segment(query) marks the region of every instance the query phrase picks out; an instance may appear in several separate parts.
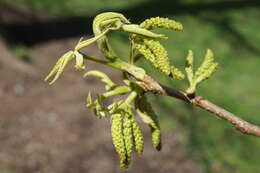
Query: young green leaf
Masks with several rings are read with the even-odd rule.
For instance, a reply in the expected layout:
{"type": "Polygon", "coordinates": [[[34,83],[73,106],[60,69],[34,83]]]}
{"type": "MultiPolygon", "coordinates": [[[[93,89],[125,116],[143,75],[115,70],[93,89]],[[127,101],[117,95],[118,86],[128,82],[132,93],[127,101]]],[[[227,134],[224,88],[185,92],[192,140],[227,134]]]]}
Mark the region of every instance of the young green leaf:
{"type": "Polygon", "coordinates": [[[136,34],[140,36],[156,39],[168,39],[167,37],[161,34],[157,34],[145,29],[140,27],[139,25],[133,24],[124,24],[126,25],[122,25],[122,30],[126,32],[133,33],[131,34],[136,34]]]}
{"type": "Polygon", "coordinates": [[[92,70],[87,72],[86,72],[83,77],[85,78],[89,76],[95,76],[99,78],[100,80],[106,84],[106,90],[110,90],[116,86],[116,84],[112,82],[112,80],[104,73],[97,70],[92,70]]]}
{"type": "Polygon", "coordinates": [[[45,81],[49,80],[49,78],[51,78],[54,74],[55,76],[51,82],[49,83],[50,85],[54,83],[61,75],[69,61],[71,61],[74,57],[75,59],[75,56],[73,52],[74,51],[70,51],[66,53],[58,60],[58,61],[52,70],[47,76],[45,79],[45,81]]]}
{"type": "Polygon", "coordinates": [[[85,70],[84,62],[83,55],[79,52],[75,50],[74,53],[74,54],[76,58],[76,62],[75,69],[77,70],[81,70],[81,71],[85,70]]]}
{"type": "Polygon", "coordinates": [[[194,76],[193,69],[193,55],[192,51],[189,51],[186,61],[186,66],[185,70],[187,74],[189,83],[190,83],[190,87],[185,91],[189,94],[193,94],[195,91],[198,84],[207,79],[215,72],[218,66],[218,63],[215,63],[214,60],[214,56],[211,50],[209,49],[208,49],[205,56],[203,63],[201,65],[195,73],[195,75],[194,76]]]}
{"type": "Polygon", "coordinates": [[[142,96],[140,99],[136,100],[136,111],[140,117],[141,117],[143,121],[149,125],[151,130],[152,136],[152,141],[155,149],[156,149],[159,151],[161,148],[161,137],[160,128],[157,116],[153,110],[151,105],[150,104],[147,100],[145,96],[142,96]]]}

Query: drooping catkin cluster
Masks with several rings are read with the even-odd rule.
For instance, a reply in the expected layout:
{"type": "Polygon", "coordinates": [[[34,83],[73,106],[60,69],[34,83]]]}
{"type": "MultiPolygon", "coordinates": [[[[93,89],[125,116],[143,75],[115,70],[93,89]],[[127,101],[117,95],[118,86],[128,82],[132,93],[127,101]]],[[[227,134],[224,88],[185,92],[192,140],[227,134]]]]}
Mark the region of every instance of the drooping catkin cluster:
{"type": "Polygon", "coordinates": [[[158,69],[163,73],[167,75],[170,75],[171,71],[170,62],[169,60],[167,51],[164,48],[160,43],[161,42],[150,39],[144,39],[143,41],[147,48],[151,50],[151,51],[155,56],[156,57],[154,61],[153,61],[149,59],[156,68],[158,69]]]}
{"type": "MultiPolygon", "coordinates": [[[[137,35],[134,35],[135,42],[136,46],[135,48],[148,60],[160,71],[166,75],[180,80],[184,78],[184,76],[181,71],[180,71],[176,68],[175,67],[170,65],[170,61],[166,50],[159,41],[155,40],[151,38],[147,38],[141,37],[137,35]]],[[[166,18],[154,17],[156,18],[151,18],[146,20],[139,25],[142,28],[150,30],[153,29],[158,28],[162,28],[175,30],[179,30],[179,31],[183,29],[182,25],[180,23],[170,19],[166,18]]]]}
{"type": "MultiPolygon", "coordinates": [[[[122,111],[111,116],[112,121],[111,130],[112,137],[114,146],[120,158],[120,162],[121,168],[126,169],[131,162],[131,158],[133,143],[137,152],[140,157],[143,152],[144,142],[142,133],[139,126],[136,121],[134,115],[131,110],[131,107],[127,107],[126,111],[122,111]]],[[[135,108],[137,112],[144,122],[148,124],[151,130],[152,138],[153,145],[156,150],[161,150],[161,133],[159,124],[157,116],[153,110],[152,107],[145,96],[138,96],[135,101],[135,108]]]]}
{"type": "Polygon", "coordinates": [[[128,164],[127,163],[127,158],[124,137],[122,133],[123,124],[122,119],[122,114],[118,113],[116,113],[111,116],[112,121],[111,126],[111,133],[113,141],[113,142],[115,149],[119,155],[120,159],[120,163],[121,167],[126,169],[128,164]]]}
{"type": "Polygon", "coordinates": [[[144,145],[142,132],[141,131],[136,121],[132,112],[125,112],[125,110],[123,114],[123,112],[114,114],[111,117],[112,121],[111,128],[111,132],[114,146],[120,158],[120,162],[121,168],[126,169],[127,169],[129,165],[131,162],[131,157],[132,153],[133,143],[134,141],[135,148],[137,152],[141,157],[142,154],[144,145]],[[123,117],[124,114],[124,119],[123,117]]]}
{"type": "Polygon", "coordinates": [[[136,47],[144,56],[144,57],[152,63],[158,70],[167,75],[170,75],[171,71],[170,63],[169,61],[167,52],[161,44],[157,41],[149,39],[143,39],[143,44],[137,44],[136,47]]]}
{"type": "Polygon", "coordinates": [[[152,138],[153,145],[155,149],[160,150],[161,148],[161,135],[160,128],[157,116],[152,109],[152,107],[144,95],[144,91],[138,84],[132,83],[129,81],[126,82],[127,86],[120,86],[111,81],[107,75],[99,71],[94,70],[88,72],[84,75],[85,77],[90,76],[95,76],[101,79],[101,81],[105,83],[107,92],[99,95],[96,101],[92,102],[91,94],[89,93],[87,101],[87,107],[93,109],[97,117],[100,118],[111,115],[111,131],[114,147],[120,158],[120,164],[122,169],[127,169],[131,161],[132,150],[134,146],[139,156],[141,156],[143,152],[144,144],[143,135],[133,113],[133,108],[137,113],[141,117],[142,121],[148,124],[151,130],[152,138]],[[106,98],[122,94],[129,94],[125,100],[121,100],[110,105],[105,108],[102,103],[106,98]],[[133,101],[135,106],[132,105],[133,101]]]}

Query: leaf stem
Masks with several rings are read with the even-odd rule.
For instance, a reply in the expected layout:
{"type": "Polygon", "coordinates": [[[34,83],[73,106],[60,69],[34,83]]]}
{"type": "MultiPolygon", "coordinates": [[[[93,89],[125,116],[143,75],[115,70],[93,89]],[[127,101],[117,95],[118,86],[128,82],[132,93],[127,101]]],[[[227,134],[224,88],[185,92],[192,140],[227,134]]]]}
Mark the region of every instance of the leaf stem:
{"type": "Polygon", "coordinates": [[[134,64],[135,59],[134,54],[135,50],[135,46],[134,41],[132,36],[131,34],[129,38],[130,40],[130,55],[129,62],[130,64],[134,64]]]}
{"type": "Polygon", "coordinates": [[[121,104],[119,108],[124,109],[132,103],[137,96],[138,95],[137,91],[133,90],[128,96],[124,102],[125,103],[121,104]]]}
{"type": "Polygon", "coordinates": [[[130,64],[121,60],[118,58],[117,58],[113,60],[104,60],[94,57],[87,55],[81,52],[81,55],[82,53],[84,59],[88,59],[89,60],[94,61],[101,64],[112,67],[112,68],[119,69],[119,70],[127,72],[133,76],[137,79],[139,80],[143,80],[145,76],[146,73],[145,70],[132,64],[130,64]]]}

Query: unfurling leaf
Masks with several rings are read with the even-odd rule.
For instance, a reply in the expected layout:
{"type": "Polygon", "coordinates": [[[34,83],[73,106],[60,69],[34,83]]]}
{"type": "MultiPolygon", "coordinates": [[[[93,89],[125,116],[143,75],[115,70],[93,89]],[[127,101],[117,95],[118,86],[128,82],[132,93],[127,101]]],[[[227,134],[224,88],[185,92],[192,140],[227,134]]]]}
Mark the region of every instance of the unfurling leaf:
{"type": "Polygon", "coordinates": [[[167,39],[167,37],[165,37],[165,36],[161,34],[157,34],[145,29],[140,27],[139,25],[133,24],[125,24],[127,25],[122,25],[122,30],[126,32],[132,33],[133,34],[137,34],[137,35],[149,38],[158,39],[167,39]]]}
{"type": "Polygon", "coordinates": [[[83,55],[78,52],[79,51],[74,51],[74,54],[76,58],[76,62],[75,69],[77,70],[81,70],[81,71],[85,70],[84,61],[83,55]]]}
{"type": "Polygon", "coordinates": [[[219,63],[214,63],[214,57],[213,52],[209,49],[208,49],[205,56],[204,60],[202,64],[198,69],[195,74],[194,78],[196,79],[196,83],[199,83],[208,78],[216,71],[218,64],[219,63]]]}
{"type": "Polygon", "coordinates": [[[198,84],[207,79],[215,72],[218,66],[218,63],[214,62],[214,56],[211,50],[209,48],[207,51],[203,62],[194,75],[193,68],[193,54],[191,50],[189,52],[186,59],[186,66],[185,70],[187,74],[189,83],[190,83],[190,87],[185,91],[189,94],[193,94],[195,91],[198,84]]]}
{"type": "MultiPolygon", "coordinates": [[[[104,29],[108,29],[105,31],[109,31],[111,29],[121,29],[118,26],[118,23],[114,22],[117,21],[122,24],[124,23],[128,24],[130,23],[122,14],[113,12],[104,12],[106,13],[102,13],[96,16],[93,22],[93,30],[95,37],[96,37],[104,33],[104,29]],[[105,21],[110,21],[110,23],[104,24],[105,21]],[[112,18],[112,23],[111,21],[112,18]],[[119,20],[114,20],[117,19],[119,20]]],[[[117,58],[117,56],[109,43],[107,36],[108,35],[102,35],[102,37],[101,38],[97,40],[98,46],[99,48],[105,56],[107,58],[112,60],[117,58]]],[[[120,27],[120,23],[119,25],[120,27]]]]}
{"type": "Polygon", "coordinates": [[[83,77],[85,78],[89,76],[95,76],[99,78],[100,80],[106,84],[106,90],[109,90],[116,86],[116,84],[114,84],[108,76],[104,73],[96,70],[91,70],[93,71],[89,71],[85,73],[83,77]]]}
{"type": "Polygon", "coordinates": [[[45,79],[45,81],[49,80],[49,78],[51,78],[54,74],[55,76],[51,82],[49,83],[50,85],[54,83],[60,76],[64,70],[69,61],[73,59],[74,57],[75,59],[75,56],[73,52],[74,51],[70,51],[66,53],[57,61],[57,62],[53,69],[52,70],[45,79]]]}
{"type": "Polygon", "coordinates": [[[189,50],[186,60],[186,65],[185,70],[187,74],[188,81],[191,83],[193,80],[193,75],[194,77],[193,70],[193,58],[194,60],[193,56],[193,52],[190,50],[189,50]]]}
{"type": "Polygon", "coordinates": [[[147,100],[145,96],[142,97],[136,101],[136,110],[138,114],[142,119],[143,121],[149,125],[151,129],[152,137],[153,144],[155,149],[160,150],[161,148],[161,139],[160,128],[157,116],[153,110],[150,104],[147,100]]]}

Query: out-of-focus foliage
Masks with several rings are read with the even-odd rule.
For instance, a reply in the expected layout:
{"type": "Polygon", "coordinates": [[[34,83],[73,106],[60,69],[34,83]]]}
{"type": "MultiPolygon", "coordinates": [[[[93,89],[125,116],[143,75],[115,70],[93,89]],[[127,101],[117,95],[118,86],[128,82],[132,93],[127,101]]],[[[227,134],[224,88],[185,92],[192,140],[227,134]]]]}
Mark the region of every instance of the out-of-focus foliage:
{"type": "Polygon", "coordinates": [[[30,50],[24,45],[22,44],[14,44],[10,46],[12,53],[17,57],[24,61],[28,61],[30,60],[29,57],[30,50]]]}
{"type": "Polygon", "coordinates": [[[77,15],[81,16],[86,15],[91,15],[95,14],[100,11],[104,11],[104,8],[107,9],[119,10],[123,8],[127,8],[147,1],[149,0],[131,0],[127,1],[121,0],[71,0],[11,0],[13,1],[8,0],[4,0],[4,2],[5,2],[12,6],[29,8],[42,11],[47,11],[59,16],[66,16],[68,17],[73,15],[77,15]]]}
{"type": "MultiPolygon", "coordinates": [[[[198,93],[219,105],[233,112],[248,121],[258,124],[260,124],[259,112],[260,102],[259,78],[260,74],[259,68],[260,64],[260,50],[259,46],[260,38],[259,30],[260,26],[259,20],[260,14],[260,9],[256,6],[238,8],[237,6],[227,8],[224,4],[223,7],[215,7],[219,9],[214,11],[214,6],[210,9],[201,9],[194,13],[185,13],[186,9],[181,9],[181,14],[172,14],[168,12],[164,15],[170,18],[174,18],[182,23],[184,27],[183,33],[162,31],[170,38],[166,44],[162,43],[168,50],[169,58],[173,57],[174,61],[177,67],[183,66],[184,59],[187,54],[187,50],[192,49],[196,57],[201,57],[201,61],[205,53],[205,47],[212,49],[220,66],[213,79],[209,79],[206,83],[200,85],[198,93]]],[[[190,153],[207,172],[224,173],[234,172],[239,173],[254,173],[259,172],[260,140],[255,137],[243,135],[238,132],[226,122],[216,118],[211,114],[197,108],[192,108],[181,102],[164,97],[158,96],[154,96],[153,106],[160,105],[159,112],[162,125],[178,132],[183,135],[183,143],[185,143],[190,153]]],[[[145,0],[118,1],[112,0],[103,1],[101,0],[82,1],[78,0],[47,0],[43,1],[37,0],[4,0],[16,7],[20,5],[35,9],[39,9],[45,11],[49,11],[60,16],[83,15],[90,15],[111,8],[115,11],[121,8],[127,9],[149,1],[145,0]]],[[[128,57],[129,49],[126,38],[116,34],[111,41],[117,48],[117,53],[121,56],[128,57]]],[[[188,84],[185,86],[176,80],[167,80],[169,78],[157,75],[157,80],[175,88],[187,88],[188,84]]],[[[197,3],[208,3],[226,2],[217,0],[212,1],[208,0],[184,0],[178,3],[194,4],[197,3]]],[[[146,71],[154,75],[160,73],[150,66],[146,71]]],[[[144,66],[149,62],[144,60],[140,60],[140,64],[144,66]]],[[[196,61],[194,66],[198,67],[200,61],[196,61]]],[[[154,11],[154,17],[159,15],[157,11],[154,11]]],[[[149,17],[143,12],[144,17],[149,17]]],[[[132,18],[126,14],[126,17],[132,18]]]]}

